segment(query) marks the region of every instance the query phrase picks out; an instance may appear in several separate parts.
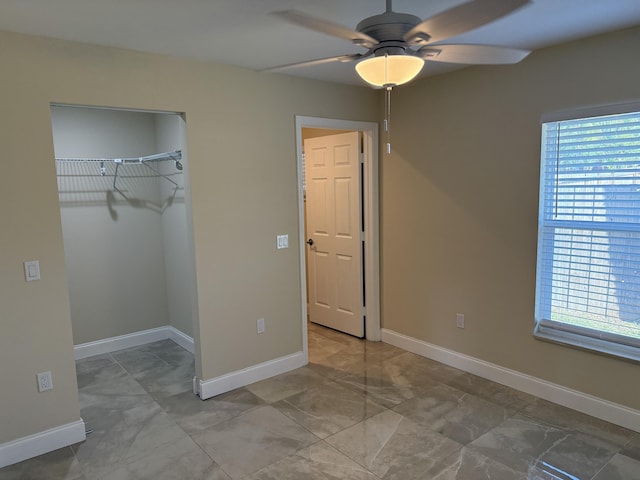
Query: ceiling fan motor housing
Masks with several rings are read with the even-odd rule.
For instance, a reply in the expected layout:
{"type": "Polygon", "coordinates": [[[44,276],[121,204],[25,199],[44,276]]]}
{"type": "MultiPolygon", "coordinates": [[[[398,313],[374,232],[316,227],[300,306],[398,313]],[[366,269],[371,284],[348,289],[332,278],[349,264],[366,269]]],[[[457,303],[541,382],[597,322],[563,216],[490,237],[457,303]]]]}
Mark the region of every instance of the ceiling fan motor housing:
{"type": "Polygon", "coordinates": [[[422,19],[414,15],[394,12],[387,12],[385,13],[376,15],[366,18],[357,24],[356,30],[377,39],[380,43],[388,41],[404,42],[404,35],[414,27],[422,22],[422,19]]]}

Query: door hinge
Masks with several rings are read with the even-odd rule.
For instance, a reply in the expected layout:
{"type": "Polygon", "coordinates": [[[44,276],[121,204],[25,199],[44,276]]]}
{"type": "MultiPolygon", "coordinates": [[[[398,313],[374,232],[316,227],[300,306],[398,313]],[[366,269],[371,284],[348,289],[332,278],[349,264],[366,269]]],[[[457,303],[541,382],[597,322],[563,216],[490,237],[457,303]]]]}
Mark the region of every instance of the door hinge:
{"type": "Polygon", "coordinates": [[[360,164],[364,164],[364,155],[361,151],[359,154],[359,162],[360,164]]]}
{"type": "Polygon", "coordinates": [[[366,315],[366,306],[362,306],[362,314],[364,318],[366,315]]]}

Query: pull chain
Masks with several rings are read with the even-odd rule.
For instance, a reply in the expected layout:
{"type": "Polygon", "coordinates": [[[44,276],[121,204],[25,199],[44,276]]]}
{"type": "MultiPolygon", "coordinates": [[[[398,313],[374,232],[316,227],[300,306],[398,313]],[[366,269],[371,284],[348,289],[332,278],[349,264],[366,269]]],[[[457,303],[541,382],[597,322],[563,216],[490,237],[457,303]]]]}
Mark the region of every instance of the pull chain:
{"type": "MultiPolygon", "coordinates": [[[[389,54],[385,52],[384,57],[384,130],[387,134],[387,146],[386,144],[387,155],[391,155],[391,89],[393,88],[393,84],[389,83],[388,80],[389,54]]],[[[389,0],[387,4],[387,9],[391,12],[391,1],[389,0]]]]}
{"type": "Polygon", "coordinates": [[[392,86],[387,85],[383,88],[385,88],[385,108],[384,129],[386,133],[386,149],[387,155],[391,155],[391,127],[390,123],[391,111],[391,96],[392,86]]]}

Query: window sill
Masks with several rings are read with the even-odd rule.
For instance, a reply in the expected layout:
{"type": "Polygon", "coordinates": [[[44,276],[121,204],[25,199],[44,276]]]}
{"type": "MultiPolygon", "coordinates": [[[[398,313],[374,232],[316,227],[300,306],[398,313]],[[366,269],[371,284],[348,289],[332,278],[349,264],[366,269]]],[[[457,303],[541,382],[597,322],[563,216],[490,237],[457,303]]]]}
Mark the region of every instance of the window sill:
{"type": "Polygon", "coordinates": [[[640,363],[640,348],[632,346],[628,346],[605,340],[547,327],[541,325],[537,325],[534,331],[534,337],[537,339],[580,349],[635,362],[640,363]]]}

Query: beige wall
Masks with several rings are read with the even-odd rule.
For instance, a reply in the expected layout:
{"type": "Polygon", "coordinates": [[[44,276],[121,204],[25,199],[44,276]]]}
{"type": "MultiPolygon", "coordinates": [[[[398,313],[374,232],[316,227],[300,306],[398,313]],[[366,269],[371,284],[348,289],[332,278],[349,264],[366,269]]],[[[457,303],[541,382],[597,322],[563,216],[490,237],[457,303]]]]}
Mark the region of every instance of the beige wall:
{"type": "Polygon", "coordinates": [[[304,141],[305,139],[325,136],[344,133],[346,131],[342,130],[321,129],[319,128],[302,128],[302,140],[304,141]]]}
{"type": "Polygon", "coordinates": [[[393,91],[393,155],[381,159],[382,327],[637,409],[640,407],[639,365],[533,339],[541,114],[546,112],[593,105],[624,102],[640,98],[640,64],[635,60],[640,40],[639,28],[535,52],[521,64],[501,67],[476,67],[420,81],[393,91]],[[466,329],[457,329],[454,319],[458,312],[466,315],[466,329]]]}
{"type": "Polygon", "coordinates": [[[202,340],[195,345],[202,355],[197,367],[198,377],[206,379],[302,350],[301,336],[296,162],[294,115],[301,115],[367,121],[377,121],[376,93],[366,88],[347,87],[167,57],[0,32],[0,62],[3,66],[1,100],[5,112],[0,121],[3,173],[0,264],[0,382],[3,392],[0,398],[0,444],[79,419],[67,284],[58,202],[50,117],[50,102],[185,112],[191,181],[192,215],[197,282],[197,320],[194,330],[202,340]],[[42,281],[24,283],[22,261],[40,259],[42,281]],[[53,372],[54,391],[37,394],[35,373],[48,370],[53,372]],[[277,233],[290,233],[290,249],[275,251],[275,239],[277,233]],[[266,333],[258,337],[254,328],[258,317],[266,320],[266,333]]]}

